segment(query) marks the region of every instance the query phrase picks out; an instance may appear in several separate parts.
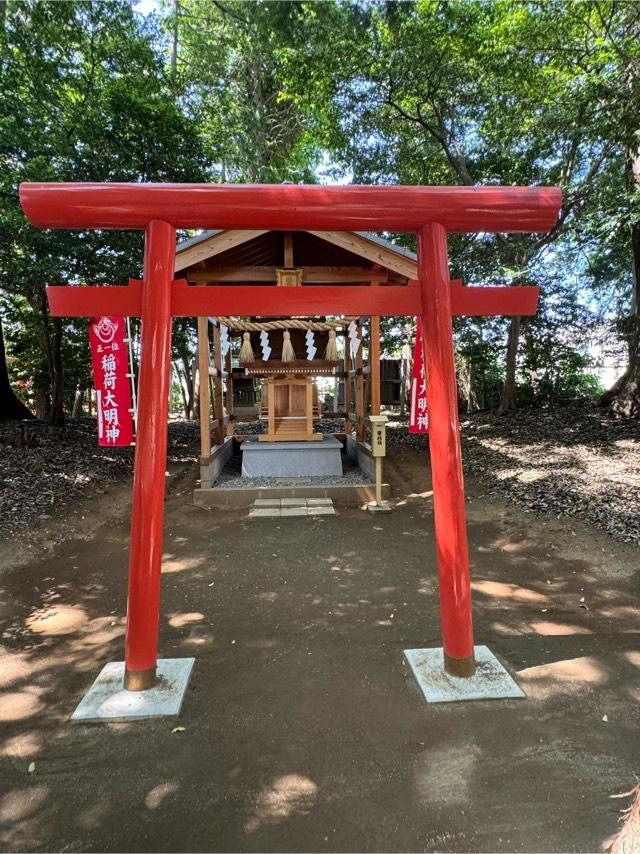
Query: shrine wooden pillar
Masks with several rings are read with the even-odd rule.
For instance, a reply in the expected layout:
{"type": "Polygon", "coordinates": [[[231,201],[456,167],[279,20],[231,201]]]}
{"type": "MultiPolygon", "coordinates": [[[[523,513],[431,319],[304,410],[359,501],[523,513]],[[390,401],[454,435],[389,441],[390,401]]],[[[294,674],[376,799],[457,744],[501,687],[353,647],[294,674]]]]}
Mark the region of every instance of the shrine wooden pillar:
{"type": "Polygon", "coordinates": [[[225,359],[227,376],[226,381],[226,407],[227,415],[232,416],[233,414],[233,387],[232,364],[232,357],[231,348],[230,346],[225,359]]]}
{"type": "Polygon", "coordinates": [[[471,676],[475,671],[469,560],[467,535],[452,327],[451,286],[449,278],[446,228],[435,223],[423,227],[418,233],[418,269],[422,297],[425,362],[429,393],[429,440],[433,490],[435,532],[440,594],[440,607],[445,669],[454,676],[471,676]]]}
{"type": "MultiPolygon", "coordinates": [[[[370,316],[370,339],[369,356],[370,374],[369,374],[371,393],[371,415],[379,415],[381,406],[380,366],[380,316],[370,316]]],[[[375,288],[378,284],[378,280],[372,280],[371,286],[375,288]]]]}
{"type": "Polygon", "coordinates": [[[224,413],[223,390],[223,363],[221,351],[221,335],[219,323],[215,323],[213,330],[214,350],[214,366],[215,370],[214,381],[214,415],[216,419],[215,440],[217,445],[223,444],[224,430],[224,413]]]}
{"type": "Polygon", "coordinates": [[[265,386],[267,393],[267,414],[269,427],[270,431],[275,422],[275,377],[271,376],[267,378],[265,386]]]}
{"type": "Polygon", "coordinates": [[[363,362],[363,335],[361,323],[358,321],[356,325],[356,332],[360,343],[356,352],[354,360],[355,386],[355,408],[356,430],[356,438],[358,442],[363,442],[365,433],[364,413],[364,385],[363,362]]]}
{"type": "Polygon", "coordinates": [[[350,345],[349,347],[350,340],[346,334],[343,334],[343,352],[344,356],[343,363],[344,371],[344,400],[345,422],[345,434],[350,436],[353,431],[353,425],[351,419],[352,388],[351,381],[351,362],[352,364],[350,345]]]}
{"type": "Polygon", "coordinates": [[[308,435],[312,434],[314,425],[313,416],[313,381],[311,381],[306,383],[305,393],[306,425],[305,430],[308,435]]]}
{"type": "Polygon", "coordinates": [[[138,415],[131,515],[131,542],[130,546],[124,688],[130,690],[143,690],[155,684],[159,625],[160,589],[170,377],[171,369],[172,296],[171,292],[175,259],[176,229],[166,222],[153,220],[145,228],[145,251],[141,314],[142,325],[138,401],[138,415]]]}
{"type": "Polygon", "coordinates": [[[210,363],[209,322],[207,317],[199,316],[197,320],[198,354],[199,389],[199,410],[201,458],[200,465],[205,466],[209,464],[211,453],[211,429],[209,369],[210,363]]]}

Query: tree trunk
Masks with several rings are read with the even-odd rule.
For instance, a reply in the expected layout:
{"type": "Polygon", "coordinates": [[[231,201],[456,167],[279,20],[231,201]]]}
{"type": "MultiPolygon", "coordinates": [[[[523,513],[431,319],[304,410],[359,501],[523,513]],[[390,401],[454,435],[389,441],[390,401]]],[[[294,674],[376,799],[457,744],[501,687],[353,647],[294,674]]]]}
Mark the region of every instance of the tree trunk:
{"type": "Polygon", "coordinates": [[[486,372],[483,370],[480,377],[479,386],[479,393],[477,397],[478,403],[478,409],[482,411],[487,410],[486,377],[486,372]]]}
{"type": "Polygon", "coordinates": [[[458,384],[465,404],[466,412],[471,413],[478,410],[478,406],[474,388],[474,379],[475,375],[473,359],[461,357],[460,369],[458,372],[458,384]]]}
{"type": "Polygon", "coordinates": [[[36,418],[43,421],[47,421],[49,417],[51,409],[51,404],[49,391],[44,388],[36,388],[34,390],[36,414],[36,418]]]}
{"type": "Polygon", "coordinates": [[[188,344],[189,343],[181,338],[174,346],[175,359],[173,363],[180,382],[180,389],[184,414],[186,420],[192,420],[194,413],[194,384],[195,372],[197,368],[197,359],[192,358],[188,344]]]}
{"type": "MultiPolygon", "coordinates": [[[[189,418],[192,419],[195,415],[195,377],[198,371],[198,358],[194,355],[191,360],[190,371],[186,371],[187,364],[185,361],[185,378],[187,382],[189,409],[190,413],[189,418]]],[[[206,383],[208,380],[206,376],[203,381],[206,383]]],[[[199,400],[198,402],[198,418],[199,416],[199,400]]]]}
{"type": "MultiPolygon", "coordinates": [[[[624,373],[609,390],[599,400],[600,405],[609,407],[610,412],[618,417],[640,419],[640,222],[636,221],[631,225],[630,232],[632,251],[633,292],[632,292],[629,342],[629,363],[624,373]]],[[[631,190],[640,191],[640,144],[636,149],[630,152],[628,168],[631,190]]],[[[636,138],[640,139],[640,131],[636,131],[636,138]]]]}
{"type": "Polygon", "coordinates": [[[62,320],[54,317],[53,322],[52,361],[52,380],[51,411],[48,419],[50,424],[54,426],[63,426],[65,417],[64,414],[64,387],[62,353],[62,337],[63,333],[62,320]]]}
{"type": "Polygon", "coordinates": [[[207,377],[203,378],[200,374],[199,367],[197,359],[194,358],[192,365],[192,372],[191,376],[192,386],[192,407],[195,418],[199,418],[200,412],[200,386],[202,381],[207,382],[207,377]]]}
{"type": "Polygon", "coordinates": [[[476,373],[475,364],[472,358],[468,365],[468,387],[467,410],[469,413],[480,410],[477,396],[475,391],[476,373]]]}
{"type": "Polygon", "coordinates": [[[82,417],[85,389],[82,385],[78,385],[76,389],[72,411],[71,417],[75,419],[82,417]]]}
{"type": "Polygon", "coordinates": [[[178,383],[185,419],[190,420],[190,411],[186,388],[186,384],[184,375],[177,362],[174,360],[173,365],[178,379],[178,383]]]}
{"type": "MultiPolygon", "coordinates": [[[[600,398],[601,405],[608,406],[611,413],[617,417],[640,419],[640,319],[637,304],[633,313],[629,347],[629,364],[624,373],[607,393],[600,398]]],[[[638,231],[638,255],[635,261],[636,268],[640,259],[640,228],[636,225],[634,230],[638,231]]],[[[640,296],[638,287],[636,283],[636,299],[640,296]]]]}
{"type": "Polygon", "coordinates": [[[176,85],[177,67],[178,45],[179,21],[179,5],[178,0],[174,0],[173,7],[173,24],[172,41],[171,64],[171,78],[174,89],[176,85]]]}
{"type": "Polygon", "coordinates": [[[30,410],[18,399],[10,385],[7,365],[2,326],[2,319],[0,316],[0,420],[8,420],[33,419],[34,417],[30,410]]]}
{"type": "Polygon", "coordinates": [[[509,327],[508,335],[505,370],[505,379],[499,411],[499,414],[509,411],[514,411],[517,407],[516,394],[516,380],[517,358],[520,330],[521,317],[515,315],[511,320],[509,327]]]}
{"type": "MultiPolygon", "coordinates": [[[[517,383],[516,378],[518,353],[521,325],[521,316],[513,316],[508,329],[505,365],[505,379],[498,411],[499,415],[517,409],[517,383]]],[[[503,257],[509,266],[519,271],[526,271],[531,257],[526,251],[521,251],[507,239],[502,239],[503,257]]],[[[522,283],[521,272],[510,281],[510,286],[514,287],[522,283]]]]}
{"type": "Polygon", "coordinates": [[[62,350],[62,322],[60,318],[55,318],[53,322],[53,335],[45,295],[41,294],[30,300],[32,308],[39,316],[39,341],[46,364],[49,378],[49,388],[35,388],[37,413],[39,417],[56,427],[64,425],[62,350]]]}
{"type": "Polygon", "coordinates": [[[531,386],[534,400],[538,399],[540,392],[540,381],[538,371],[538,360],[536,354],[530,323],[525,322],[524,327],[524,336],[526,344],[526,358],[527,368],[530,378],[531,386]]]}

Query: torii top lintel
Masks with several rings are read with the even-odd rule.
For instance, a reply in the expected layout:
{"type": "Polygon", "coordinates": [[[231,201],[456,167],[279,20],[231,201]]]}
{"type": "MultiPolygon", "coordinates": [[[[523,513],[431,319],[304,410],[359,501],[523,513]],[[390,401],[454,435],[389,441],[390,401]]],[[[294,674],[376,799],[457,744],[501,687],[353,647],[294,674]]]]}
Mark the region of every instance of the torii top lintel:
{"type": "Polygon", "coordinates": [[[41,227],[77,229],[144,229],[151,220],[162,220],[177,228],[241,229],[246,227],[291,230],[378,230],[415,231],[432,222],[437,222],[450,232],[522,232],[545,231],[555,223],[561,203],[561,190],[551,187],[437,187],[403,186],[245,185],[98,183],[25,183],[20,186],[20,198],[23,209],[32,224],[41,227]]]}
{"type": "MultiPolygon", "coordinates": [[[[424,228],[440,228],[445,236],[448,231],[520,232],[545,231],[555,223],[561,203],[561,190],[549,187],[480,187],[244,185],[67,183],[27,183],[20,185],[20,201],[28,218],[35,226],[74,229],[147,229],[145,280],[150,275],[152,259],[163,241],[172,243],[162,249],[175,256],[175,228],[315,230],[389,230],[421,232],[424,228]],[[164,226],[174,235],[168,238],[164,230],[153,227],[164,226]],[[166,235],[159,242],[151,236],[155,233],[166,235]]],[[[169,311],[172,316],[203,316],[221,314],[279,315],[284,312],[315,315],[334,314],[422,315],[422,288],[390,285],[383,288],[331,286],[309,286],[297,288],[218,286],[214,288],[190,288],[184,280],[169,281],[169,311]]],[[[103,314],[143,315],[142,284],[131,281],[128,287],[47,287],[49,304],[53,316],[87,316],[103,314]]],[[[449,301],[454,315],[533,315],[536,310],[538,289],[533,287],[463,287],[451,280],[449,301]]]]}

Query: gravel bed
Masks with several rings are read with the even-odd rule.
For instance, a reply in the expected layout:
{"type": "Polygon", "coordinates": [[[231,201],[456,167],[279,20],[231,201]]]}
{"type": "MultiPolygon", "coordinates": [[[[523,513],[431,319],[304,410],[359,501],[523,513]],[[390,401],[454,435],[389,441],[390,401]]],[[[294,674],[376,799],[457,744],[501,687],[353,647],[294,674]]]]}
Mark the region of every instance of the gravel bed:
{"type": "Polygon", "coordinates": [[[350,457],[343,452],[342,457],[343,476],[311,476],[300,478],[256,477],[250,478],[241,476],[241,452],[236,452],[227,462],[213,488],[218,489],[261,488],[276,488],[298,486],[325,486],[354,485],[365,484],[370,482],[353,462],[350,457]]]}
{"type": "MultiPolygon", "coordinates": [[[[463,469],[487,489],[487,496],[495,495],[514,503],[527,512],[579,517],[594,524],[618,540],[640,546],[640,422],[612,419],[595,405],[582,401],[552,409],[528,409],[502,416],[479,414],[462,417],[463,469]]],[[[408,434],[405,427],[396,423],[389,429],[388,446],[426,451],[428,444],[426,436],[408,434]]]]}
{"type": "MultiPolygon", "coordinates": [[[[315,422],[314,428],[316,432],[327,434],[339,433],[344,431],[344,419],[321,419],[315,422]]],[[[236,421],[234,425],[235,433],[239,435],[256,435],[264,432],[264,427],[262,423],[255,420],[247,422],[236,421]]]]}
{"type": "Polygon", "coordinates": [[[304,486],[350,486],[371,483],[360,471],[347,473],[342,476],[314,476],[299,478],[255,477],[251,478],[235,476],[216,482],[214,488],[222,489],[299,487],[304,486]]]}

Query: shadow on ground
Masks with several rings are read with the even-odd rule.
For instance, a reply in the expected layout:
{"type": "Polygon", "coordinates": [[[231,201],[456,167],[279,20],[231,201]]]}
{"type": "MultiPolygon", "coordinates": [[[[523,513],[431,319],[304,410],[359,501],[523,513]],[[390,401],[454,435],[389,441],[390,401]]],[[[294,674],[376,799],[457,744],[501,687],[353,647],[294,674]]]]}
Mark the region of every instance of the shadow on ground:
{"type": "Polygon", "coordinates": [[[247,520],[244,513],[213,513],[192,506],[187,495],[168,500],[160,644],[163,657],[196,655],[196,665],[179,722],[185,732],[172,732],[176,719],[120,724],[70,724],[69,715],[104,663],[122,658],[128,535],[127,519],[104,527],[91,539],[66,542],[54,556],[2,575],[0,686],[0,761],[0,844],[4,850],[171,851],[597,851],[615,830],[620,802],[610,796],[629,789],[640,766],[637,734],[640,669],[634,566],[637,553],[586,529],[574,537],[566,523],[540,521],[471,494],[469,515],[477,643],[486,643],[516,675],[528,699],[428,706],[403,661],[403,648],[439,645],[437,586],[429,484],[414,456],[396,458],[388,468],[395,488],[395,513],[374,517],[354,508],[334,517],[247,520]]]}

